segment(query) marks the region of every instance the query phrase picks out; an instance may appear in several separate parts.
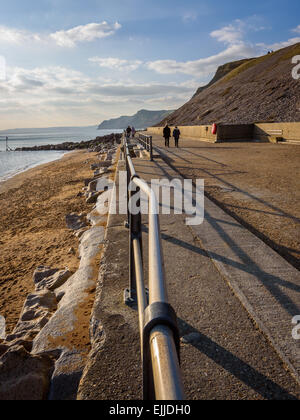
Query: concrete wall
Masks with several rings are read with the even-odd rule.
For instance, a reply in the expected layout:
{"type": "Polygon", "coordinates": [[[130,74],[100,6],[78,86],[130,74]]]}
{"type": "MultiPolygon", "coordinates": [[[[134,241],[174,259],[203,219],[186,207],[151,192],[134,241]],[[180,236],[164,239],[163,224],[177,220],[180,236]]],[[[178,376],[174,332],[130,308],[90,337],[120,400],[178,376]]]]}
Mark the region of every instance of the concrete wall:
{"type": "Polygon", "coordinates": [[[234,141],[238,140],[242,141],[251,140],[253,139],[254,124],[242,124],[240,125],[222,125],[218,126],[218,141],[234,141]]]}
{"type": "MultiPolygon", "coordinates": [[[[197,139],[205,141],[216,142],[217,140],[217,135],[213,135],[212,132],[212,126],[210,125],[208,126],[178,126],[181,132],[181,136],[184,138],[197,139]]],[[[148,127],[147,132],[148,130],[149,134],[153,134],[163,136],[163,131],[164,127],[148,127]]],[[[171,131],[176,127],[170,125],[171,131]]]]}
{"type": "MultiPolygon", "coordinates": [[[[180,131],[183,138],[197,139],[210,142],[259,140],[265,142],[275,141],[276,137],[283,138],[284,141],[300,142],[300,122],[293,123],[264,123],[236,125],[219,125],[217,135],[212,134],[212,125],[194,126],[179,126],[180,131]]],[[[163,136],[163,127],[149,127],[147,131],[151,134],[163,136]]],[[[175,127],[169,127],[173,130],[175,127]]]]}
{"type": "Polygon", "coordinates": [[[258,123],[254,125],[254,129],[253,136],[254,139],[269,142],[267,141],[272,141],[272,137],[279,137],[283,138],[283,140],[287,141],[300,142],[300,122],[293,123],[258,123]]]}

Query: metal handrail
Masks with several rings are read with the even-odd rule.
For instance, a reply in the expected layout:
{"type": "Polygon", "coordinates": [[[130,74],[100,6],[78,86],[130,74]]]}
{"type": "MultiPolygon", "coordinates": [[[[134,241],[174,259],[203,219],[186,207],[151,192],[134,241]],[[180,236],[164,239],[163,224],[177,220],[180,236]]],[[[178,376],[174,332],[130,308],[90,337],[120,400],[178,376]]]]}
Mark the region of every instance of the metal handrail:
{"type": "Polygon", "coordinates": [[[150,136],[138,133],[138,140],[144,147],[150,155],[150,160],[153,161],[153,141],[152,136],[150,136]]]}
{"type": "Polygon", "coordinates": [[[168,303],[168,298],[164,270],[157,200],[154,192],[145,181],[139,178],[135,170],[127,143],[124,138],[124,152],[127,170],[128,196],[128,203],[132,192],[131,183],[136,186],[138,195],[142,190],[149,198],[149,303],[148,305],[144,279],[141,222],[141,212],[134,216],[128,210],[128,223],[130,231],[130,283],[127,303],[137,301],[138,306],[141,349],[143,364],[144,399],[153,400],[184,400],[184,394],[179,361],[179,350],[178,341],[176,348],[175,335],[169,315],[173,310],[168,303]],[[157,309],[162,311],[163,315],[157,316],[157,309]],[[150,324],[149,331],[145,332],[150,324]],[[166,315],[163,314],[166,309],[166,315]]]}

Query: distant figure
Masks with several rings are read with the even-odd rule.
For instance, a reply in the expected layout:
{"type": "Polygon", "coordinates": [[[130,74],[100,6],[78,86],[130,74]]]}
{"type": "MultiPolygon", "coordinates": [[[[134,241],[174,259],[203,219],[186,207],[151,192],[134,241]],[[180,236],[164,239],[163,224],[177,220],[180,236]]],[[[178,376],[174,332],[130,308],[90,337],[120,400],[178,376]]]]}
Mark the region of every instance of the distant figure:
{"type": "Polygon", "coordinates": [[[136,131],[135,127],[132,127],[132,138],[135,138],[136,131]]]}
{"type": "Polygon", "coordinates": [[[167,124],[163,131],[163,136],[165,139],[165,147],[171,147],[169,146],[169,142],[171,135],[171,130],[168,125],[169,124],[167,124]]]}
{"type": "Polygon", "coordinates": [[[179,145],[179,140],[181,133],[177,126],[176,126],[173,132],[173,136],[175,140],[175,147],[177,147],[178,149],[179,145]]]}
{"type": "Polygon", "coordinates": [[[128,128],[126,130],[126,135],[127,139],[129,139],[131,135],[132,130],[130,126],[128,126],[128,128]]]}

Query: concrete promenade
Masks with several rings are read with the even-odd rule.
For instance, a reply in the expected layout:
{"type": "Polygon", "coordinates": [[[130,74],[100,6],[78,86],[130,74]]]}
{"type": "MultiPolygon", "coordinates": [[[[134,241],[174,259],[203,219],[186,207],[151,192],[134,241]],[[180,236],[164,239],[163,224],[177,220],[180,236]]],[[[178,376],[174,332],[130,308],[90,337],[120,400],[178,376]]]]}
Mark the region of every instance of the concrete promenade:
{"type": "MultiPolygon", "coordinates": [[[[206,212],[204,225],[196,227],[187,227],[184,215],[164,215],[160,217],[166,275],[170,300],[179,318],[183,377],[187,399],[294,399],[300,397],[299,378],[299,341],[292,339],[292,316],[299,314],[299,272],[214,204],[206,199],[205,206],[206,212]]],[[[123,290],[128,286],[128,231],[123,227],[124,216],[110,216],[106,240],[106,247],[101,266],[97,296],[93,314],[93,348],[79,390],[78,399],[141,399],[141,370],[137,313],[123,304],[123,290]]],[[[164,160],[157,158],[152,162],[141,159],[134,159],[134,164],[139,175],[146,180],[166,178],[181,178],[164,160]]],[[[147,267],[147,218],[144,216],[144,249],[145,267],[147,267]]],[[[120,162],[119,169],[125,169],[120,162]]]]}

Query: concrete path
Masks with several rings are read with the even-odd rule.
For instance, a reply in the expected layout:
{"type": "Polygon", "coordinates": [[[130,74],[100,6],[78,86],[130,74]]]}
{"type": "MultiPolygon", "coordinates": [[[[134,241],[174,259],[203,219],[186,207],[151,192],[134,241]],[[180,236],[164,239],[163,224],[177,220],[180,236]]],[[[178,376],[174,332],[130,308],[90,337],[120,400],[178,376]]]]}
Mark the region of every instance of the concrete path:
{"type": "Polygon", "coordinates": [[[162,138],[154,135],[154,143],[168,160],[170,164],[186,178],[193,179],[204,179],[206,195],[253,233],[274,249],[300,271],[300,179],[299,172],[300,148],[294,145],[248,142],[241,142],[213,144],[196,140],[180,139],[180,149],[174,149],[174,140],[170,141],[171,149],[166,149],[162,138]]]}
{"type": "MultiPolygon", "coordinates": [[[[277,253],[218,207],[206,198],[205,203],[205,221],[202,225],[193,228],[194,233],[201,242],[218,269],[239,298],[254,320],[274,346],[300,384],[300,342],[292,337],[293,326],[292,319],[300,314],[300,272],[283,259],[277,253]]],[[[157,151],[174,169],[177,174],[186,174],[185,167],[199,167],[199,173],[205,164],[202,159],[208,159],[208,154],[204,149],[207,145],[195,140],[182,140],[183,149],[165,149],[162,145],[163,140],[158,136],[153,136],[157,151]]],[[[251,183],[247,190],[243,191],[245,196],[251,196],[251,183]]],[[[210,156],[214,152],[216,145],[212,145],[210,156]]],[[[297,230],[296,225],[293,234],[297,236],[297,230]]],[[[224,162],[217,161],[218,165],[224,162]]]]}
{"type": "MultiPolygon", "coordinates": [[[[252,254],[246,258],[248,250],[254,251],[253,247],[243,248],[233,256],[228,252],[232,248],[235,252],[240,244],[235,242],[247,234],[235,221],[229,220],[223,212],[211,203],[206,202],[206,222],[195,230],[187,226],[183,215],[162,215],[160,219],[166,272],[170,301],[178,313],[181,337],[182,369],[187,399],[292,399],[300,397],[299,385],[295,378],[296,372],[288,358],[284,363],[266,337],[268,331],[262,331],[262,323],[255,322],[254,314],[235,286],[229,280],[243,280],[245,287],[253,278],[258,279],[263,269],[261,260],[255,270],[256,263],[252,254]],[[234,244],[227,238],[231,231],[235,238],[234,244]],[[290,372],[285,368],[289,362],[290,372]],[[237,230],[241,236],[235,237],[237,230]],[[239,272],[233,272],[228,269],[235,269],[239,272]]],[[[100,273],[98,290],[93,319],[93,349],[79,390],[79,399],[136,399],[142,396],[137,313],[123,305],[123,289],[128,285],[128,233],[123,226],[124,216],[114,216],[110,218],[106,241],[106,250],[100,273]]],[[[151,162],[135,158],[134,163],[138,174],[146,180],[179,177],[161,158],[151,162]]],[[[266,281],[250,289],[252,295],[257,290],[261,291],[259,302],[261,308],[265,296],[272,295],[268,285],[273,278],[269,278],[269,283],[266,281]]],[[[144,221],[144,244],[145,264],[147,268],[147,217],[144,221]]],[[[283,279],[278,287],[286,286],[283,279]]],[[[297,293],[297,285],[290,289],[297,293]]],[[[281,306],[275,298],[271,302],[281,306]]],[[[291,317],[288,324],[291,328],[291,317]]],[[[267,257],[273,258],[268,252],[267,257]]],[[[266,304],[269,309],[269,299],[266,304]]],[[[287,341],[288,346],[293,342],[287,341]]]]}

